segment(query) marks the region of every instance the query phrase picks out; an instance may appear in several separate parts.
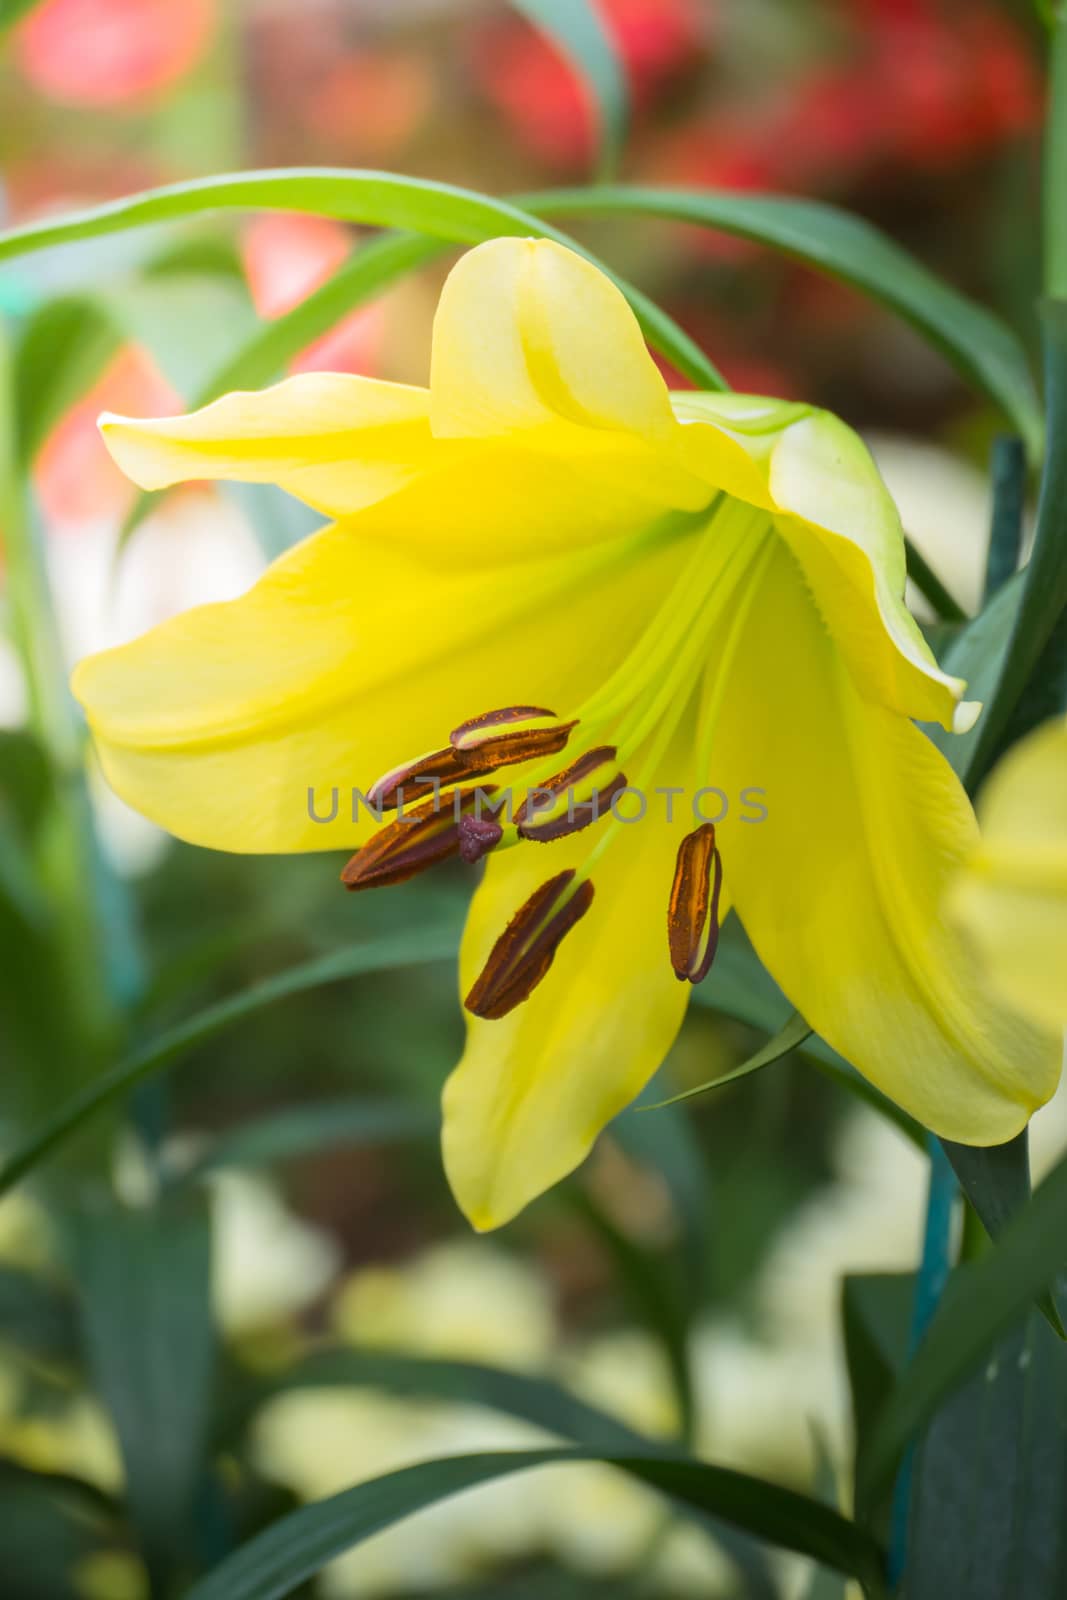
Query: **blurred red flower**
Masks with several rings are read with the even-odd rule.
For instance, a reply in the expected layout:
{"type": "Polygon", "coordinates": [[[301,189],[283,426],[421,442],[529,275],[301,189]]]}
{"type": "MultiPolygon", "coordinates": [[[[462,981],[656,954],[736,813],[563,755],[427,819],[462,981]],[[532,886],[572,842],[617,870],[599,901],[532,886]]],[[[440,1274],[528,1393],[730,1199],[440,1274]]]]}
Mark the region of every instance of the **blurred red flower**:
{"type": "MultiPolygon", "coordinates": [[[[292,213],[267,213],[255,219],[243,233],[242,254],[252,300],[258,314],[268,320],[282,315],[300,304],[334,272],[352,251],[352,238],[348,229],[330,218],[292,213]]],[[[290,371],[328,370],[370,374],[377,369],[383,334],[383,310],[378,302],[354,309],[292,361],[290,371]]]]}
{"type": "Polygon", "coordinates": [[[23,74],[42,94],[71,105],[105,107],[142,103],[157,98],[178,81],[201,57],[215,24],[215,0],[46,0],[31,11],[18,30],[16,56],[23,74]]]}
{"type": "MultiPolygon", "coordinates": [[[[471,60],[479,85],[529,149],[540,158],[557,166],[576,167],[588,162],[595,145],[595,114],[580,76],[550,40],[519,18],[495,19],[475,33],[471,60]]],[[[626,73],[632,104],[640,110],[650,105],[669,82],[702,51],[708,32],[708,7],[702,13],[695,0],[592,0],[615,44],[626,73]]]]}
{"type": "MultiPolygon", "coordinates": [[[[767,102],[724,107],[697,127],[688,129],[669,149],[658,177],[730,189],[824,192],[854,181],[857,175],[876,166],[931,171],[951,169],[1038,125],[1043,111],[1042,82],[1023,32],[1006,16],[973,0],[965,10],[950,12],[928,0],[846,0],[852,22],[858,24],[847,59],[800,74],[767,102]]],[[[729,241],[712,243],[716,254],[736,256],[745,246],[729,241]]]]}

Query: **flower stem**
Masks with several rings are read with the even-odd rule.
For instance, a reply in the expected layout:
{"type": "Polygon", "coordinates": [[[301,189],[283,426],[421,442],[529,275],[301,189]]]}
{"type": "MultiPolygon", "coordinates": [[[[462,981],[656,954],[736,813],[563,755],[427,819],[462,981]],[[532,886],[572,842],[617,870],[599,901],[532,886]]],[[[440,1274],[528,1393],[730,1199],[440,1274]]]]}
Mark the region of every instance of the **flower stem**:
{"type": "MultiPolygon", "coordinates": [[[[958,1187],[954,1171],[939,1141],[931,1135],[928,1141],[930,1161],[922,1257],[916,1282],[909,1342],[909,1360],[915,1355],[933,1318],[950,1275],[954,1210],[958,1187]]],[[[889,1559],[889,1579],[894,1588],[903,1577],[907,1557],[914,1456],[912,1447],[902,1462],[895,1486],[891,1517],[889,1559]]]]}

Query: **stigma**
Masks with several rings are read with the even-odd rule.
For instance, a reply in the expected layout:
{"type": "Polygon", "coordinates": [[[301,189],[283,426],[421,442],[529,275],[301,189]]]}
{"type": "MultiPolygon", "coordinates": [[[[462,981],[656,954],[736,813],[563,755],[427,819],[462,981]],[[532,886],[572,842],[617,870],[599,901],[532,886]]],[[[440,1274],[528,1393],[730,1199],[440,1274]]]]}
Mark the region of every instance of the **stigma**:
{"type": "Polygon", "coordinates": [[[706,823],[685,837],[679,847],[668,907],[668,935],[671,963],[678,980],[698,984],[708,975],[716,954],[720,932],[719,910],[722,882],[722,865],[714,824],[706,823]]]}

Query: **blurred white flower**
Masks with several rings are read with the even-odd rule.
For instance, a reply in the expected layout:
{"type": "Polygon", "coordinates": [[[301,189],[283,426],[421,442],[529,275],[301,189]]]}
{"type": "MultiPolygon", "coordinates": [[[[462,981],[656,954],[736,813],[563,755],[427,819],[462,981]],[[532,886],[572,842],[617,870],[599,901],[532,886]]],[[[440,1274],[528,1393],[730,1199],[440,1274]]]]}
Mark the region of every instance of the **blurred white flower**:
{"type": "MultiPolygon", "coordinates": [[[[137,531],[122,555],[117,557],[118,529],[113,519],[79,525],[76,530],[56,531],[46,541],[47,561],[64,655],[71,667],[82,655],[125,642],[160,622],[195,605],[234,598],[250,586],[265,564],[249,523],[233,501],[208,491],[194,491],[166,498],[137,531]]],[[[116,869],[133,876],[152,869],[168,846],[168,836],[117,800],[93,769],[91,793],[105,847],[116,869]]],[[[20,701],[5,684],[13,668],[0,657],[0,720],[10,719],[20,701]]]]}
{"type": "Polygon", "coordinates": [[[213,1173],[208,1180],[212,1198],[213,1238],[212,1286],[216,1317],[225,1333],[235,1338],[281,1322],[304,1309],[320,1295],[335,1276],[340,1263],[340,1248],[327,1233],[299,1219],[288,1209],[277,1190],[264,1178],[236,1170],[213,1173]]]}
{"type": "MultiPolygon", "coordinates": [[[[874,432],[865,438],[898,508],[906,532],[949,591],[969,613],[977,610],[981,601],[991,516],[991,499],[988,479],[978,468],[942,447],[901,435],[874,432]]],[[[910,583],[907,600],[919,617],[930,620],[930,608],[910,583]]]]}

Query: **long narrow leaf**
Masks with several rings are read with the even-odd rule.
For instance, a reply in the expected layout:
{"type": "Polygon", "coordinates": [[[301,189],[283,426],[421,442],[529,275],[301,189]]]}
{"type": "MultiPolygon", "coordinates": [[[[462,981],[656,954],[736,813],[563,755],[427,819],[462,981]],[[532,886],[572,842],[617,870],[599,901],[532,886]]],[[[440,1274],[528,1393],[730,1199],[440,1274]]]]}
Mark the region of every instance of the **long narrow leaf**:
{"type": "MultiPolygon", "coordinates": [[[[581,1446],[618,1453],[649,1448],[651,1440],[611,1414],[594,1407],[551,1378],[478,1363],[381,1350],[334,1347],[313,1351],[295,1364],[252,1385],[249,1393],[240,1393],[228,1421],[227,1439],[246,1427],[252,1414],[274,1395],[294,1388],[371,1387],[401,1398],[481,1406],[524,1421],[581,1446]]],[[[759,1546],[715,1517],[691,1507],[690,1511],[705,1526],[744,1579],[747,1600],[775,1600],[777,1593],[759,1546]]]]}
{"type": "Polygon", "coordinates": [[[889,1398],[862,1451],[856,1474],[862,1501],[868,1505],[887,1484],[908,1442],[926,1425],[944,1399],[971,1373],[990,1347],[1067,1266],[1067,1161],[1065,1157],[1036,1191],[1028,1206],[1005,1227],[999,1244],[954,1283],[915,1358],[889,1398]]]}
{"type": "Polygon", "coordinates": [[[337,1147],[376,1144],[437,1134],[439,1118],[434,1108],[397,1100],[361,1098],[296,1105],[243,1125],[217,1138],[182,1175],[186,1179],[225,1167],[266,1165],[337,1147]]]}
{"type": "Polygon", "coordinates": [[[17,1149],[0,1170],[0,1195],[10,1189],[50,1151],[65,1141],[99,1110],[127,1093],[131,1088],[183,1055],[257,1011],[290,995],[362,975],[450,957],[458,943],[458,929],[449,923],[370,941],[294,967],[205,1009],[137,1051],[89,1085],[62,1108],[55,1117],[17,1149]]]}
{"type": "Polygon", "coordinates": [[[545,1449],[453,1457],[404,1468],[287,1515],[243,1547],[190,1590],[185,1600],[281,1600],[335,1557],[426,1506],[511,1473],[549,1465],[601,1462],[614,1466],[681,1503],[706,1511],[773,1544],[805,1554],[861,1579],[871,1597],[882,1595],[879,1549],[862,1530],[820,1502],[748,1476],[667,1452],[605,1454],[583,1449],[545,1449]]]}
{"type": "Polygon", "coordinates": [[[665,1100],[646,1107],[649,1111],[656,1111],[708,1093],[773,1064],[804,1044],[812,1035],[813,1031],[799,1012],[794,1011],[782,1028],[758,1051],[734,1069],[716,1078],[683,1091],[665,1100]]]}
{"type": "MultiPolygon", "coordinates": [[[[375,171],[320,168],[294,168],[225,175],[166,186],[52,221],[25,225],[0,236],[0,261],[52,246],[101,236],[149,224],[171,222],[217,210],[280,209],[310,212],[354,222],[413,231],[468,245],[501,236],[542,236],[579,250],[574,241],[516,205],[455,186],[375,171]]],[[[722,389],[725,381],[690,338],[669,317],[632,286],[597,262],[618,284],[630,302],[651,344],[683,374],[705,388],[722,389]]]]}
{"type": "Polygon", "coordinates": [[[1039,456],[1043,435],[1042,415],[1025,353],[1010,329],[986,309],[966,298],[866,221],[826,204],[771,195],[742,195],[723,192],[619,186],[554,192],[523,197],[521,203],[535,213],[556,216],[634,214],[686,222],[758,241],[852,286],[899,313],[1002,409],[1024,439],[1031,457],[1039,456]]]}

